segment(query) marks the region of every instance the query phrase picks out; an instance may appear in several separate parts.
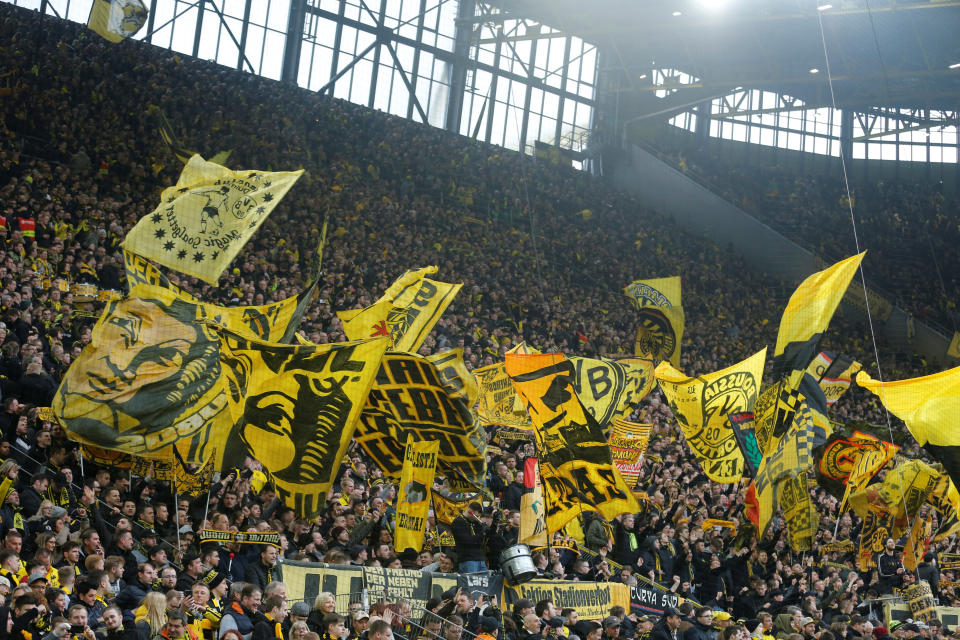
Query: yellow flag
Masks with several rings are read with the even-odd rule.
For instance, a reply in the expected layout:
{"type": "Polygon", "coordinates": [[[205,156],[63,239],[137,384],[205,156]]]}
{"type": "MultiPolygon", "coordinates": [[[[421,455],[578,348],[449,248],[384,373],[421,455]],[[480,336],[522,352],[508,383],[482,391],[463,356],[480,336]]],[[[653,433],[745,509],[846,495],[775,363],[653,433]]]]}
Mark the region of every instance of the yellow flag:
{"type": "Polygon", "coordinates": [[[440,442],[439,468],[449,480],[452,475],[482,486],[486,472],[486,443],[484,431],[471,412],[462,386],[445,382],[434,364],[422,355],[408,353],[386,353],[374,384],[366,400],[355,436],[356,441],[389,478],[398,477],[402,470],[405,443],[412,437],[416,440],[435,440],[440,442]]]}
{"type": "Polygon", "coordinates": [[[637,280],[626,286],[624,292],[637,309],[648,306],[659,307],[681,307],[681,276],[642,280],[637,280]]]}
{"type": "Polygon", "coordinates": [[[410,440],[406,446],[397,505],[395,536],[395,549],[398,553],[410,549],[420,552],[423,546],[427,519],[431,502],[431,497],[439,447],[439,441],[416,441],[410,440]]]}
{"type": "Polygon", "coordinates": [[[871,485],[851,495],[849,499],[850,506],[862,519],[869,509],[879,508],[890,514],[894,519],[895,526],[903,526],[907,519],[914,516],[937,485],[941,474],[937,469],[919,460],[909,460],[896,465],[886,475],[883,482],[871,485]]]}
{"type": "Polygon", "coordinates": [[[791,425],[802,395],[810,409],[819,416],[818,421],[826,421],[827,399],[817,379],[806,370],[817,354],[817,346],[865,253],[861,253],[846,259],[810,276],[801,283],[792,295],[784,311],[779,328],[774,357],[773,375],[777,380],[760,395],[755,410],[755,432],[758,446],[762,452],[767,453],[776,447],[776,442],[791,425]]]}
{"type": "Polygon", "coordinates": [[[435,517],[437,522],[451,525],[455,518],[467,510],[471,502],[480,502],[481,498],[478,496],[461,500],[455,500],[439,493],[433,492],[432,497],[435,517]]]}
{"type": "MultiPolygon", "coordinates": [[[[784,311],[780,324],[774,356],[779,357],[785,355],[789,346],[803,344],[825,331],[852,278],[866,253],[865,252],[852,256],[806,278],[793,293],[784,311]]],[[[805,369],[814,356],[812,352],[809,359],[802,364],[805,369]]]]}
{"type": "Polygon", "coordinates": [[[605,434],[609,434],[616,420],[626,418],[640,401],[651,391],[654,385],[653,361],[648,359],[623,357],[594,359],[581,357],[570,357],[576,372],[574,389],[582,404],[603,428],[605,434]]]}
{"type": "Polygon", "coordinates": [[[519,395],[524,401],[535,427],[534,432],[540,459],[540,470],[547,510],[546,518],[548,534],[560,530],[583,509],[598,510],[608,521],[623,513],[639,511],[639,506],[613,465],[611,453],[601,427],[580,402],[574,390],[575,366],[560,353],[549,354],[507,354],[505,365],[519,395]]]}
{"type": "Polygon", "coordinates": [[[128,234],[123,244],[125,248],[168,268],[197,277],[211,284],[216,284],[221,274],[304,171],[289,172],[233,171],[194,155],[186,165],[176,185],[165,189],[161,196],[161,204],[150,214],[141,219],[128,234]]]}
{"type": "Polygon", "coordinates": [[[131,291],[137,284],[148,284],[171,289],[179,296],[189,301],[200,302],[197,298],[184,289],[174,284],[150,261],[124,248],[123,254],[126,277],[128,286],[131,291]]]}
{"type": "Polygon", "coordinates": [[[956,486],[960,483],[960,385],[960,366],[939,373],[917,378],[882,383],[873,379],[865,372],[858,373],[856,379],[858,384],[873,392],[890,412],[902,420],[917,441],[931,456],[942,464],[956,486]]]}
{"type": "Polygon", "coordinates": [[[135,285],[128,297],[109,302],[93,329],[91,342],[69,368],[52,403],[56,416],[72,438],[89,445],[143,457],[169,460],[175,443],[179,457],[186,463],[202,464],[216,451],[220,460],[225,450],[221,444],[232,426],[219,356],[219,340],[214,330],[217,325],[247,338],[270,340],[291,339],[306,303],[312,294],[314,285],[299,295],[268,305],[229,308],[197,302],[194,297],[183,297],[176,288],[144,283],[135,285]]]}
{"type": "Polygon", "coordinates": [[[146,22],[148,12],[142,0],[94,0],[88,19],[88,27],[110,42],[117,43],[137,33],[146,22]]]}
{"type": "Polygon", "coordinates": [[[433,266],[407,272],[391,285],[377,302],[367,308],[336,312],[349,339],[387,336],[392,340],[392,350],[404,352],[416,352],[420,347],[440,317],[460,290],[462,284],[449,284],[428,279],[424,275],[436,273],[438,267],[433,266]]]}
{"type": "Polygon", "coordinates": [[[666,360],[678,367],[682,340],[685,325],[685,315],[682,307],[641,307],[638,314],[638,328],[635,340],[634,352],[636,356],[655,361],[666,360]]]}
{"type": "Polygon", "coordinates": [[[949,345],[947,351],[947,355],[953,358],[960,358],[960,332],[955,332],[949,345]]]}
{"type": "Polygon", "coordinates": [[[655,375],[688,442],[699,460],[704,473],[712,480],[721,483],[739,482],[745,470],[743,456],[727,419],[729,413],[752,412],[759,393],[766,353],[765,348],[745,360],[720,371],[692,378],[675,369],[668,362],[661,362],[656,369],[655,375]]]}
{"type": "Polygon", "coordinates": [[[456,348],[426,356],[427,360],[435,366],[446,389],[451,397],[464,398],[471,407],[475,404],[478,392],[475,378],[470,373],[463,360],[463,348],[456,348]]]}
{"type": "Polygon", "coordinates": [[[353,436],[357,422],[387,346],[387,341],[382,339],[311,346],[285,345],[247,339],[220,330],[222,363],[230,392],[229,407],[235,426],[228,443],[227,459],[236,459],[234,452],[249,455],[263,464],[284,503],[302,517],[312,517],[320,509],[353,436]]]}

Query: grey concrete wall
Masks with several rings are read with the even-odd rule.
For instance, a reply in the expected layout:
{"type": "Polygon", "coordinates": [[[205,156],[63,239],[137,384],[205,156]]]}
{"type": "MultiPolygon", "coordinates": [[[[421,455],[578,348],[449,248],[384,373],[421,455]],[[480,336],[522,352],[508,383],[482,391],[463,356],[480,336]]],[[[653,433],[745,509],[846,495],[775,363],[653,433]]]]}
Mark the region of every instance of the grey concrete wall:
{"type": "MultiPolygon", "coordinates": [[[[729,247],[741,254],[752,267],[775,278],[797,283],[818,269],[814,254],[793,242],[653,155],[638,147],[632,146],[616,162],[605,162],[605,176],[618,187],[635,194],[650,207],[665,215],[669,215],[690,232],[708,238],[723,247],[729,247]]],[[[919,321],[913,321],[913,330],[909,329],[910,315],[895,307],[888,319],[881,323],[874,317],[875,329],[896,347],[906,352],[915,352],[924,356],[931,365],[949,363],[946,354],[949,338],[919,321]]],[[[865,314],[856,307],[845,307],[843,313],[866,320],[865,314]]]]}

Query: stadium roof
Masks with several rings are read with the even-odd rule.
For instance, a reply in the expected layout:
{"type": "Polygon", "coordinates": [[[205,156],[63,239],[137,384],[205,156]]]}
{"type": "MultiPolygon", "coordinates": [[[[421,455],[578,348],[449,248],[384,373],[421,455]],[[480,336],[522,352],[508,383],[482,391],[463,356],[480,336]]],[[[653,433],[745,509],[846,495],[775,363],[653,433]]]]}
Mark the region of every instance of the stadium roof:
{"type": "Polygon", "coordinates": [[[723,95],[738,87],[778,91],[801,99],[809,105],[824,106],[831,104],[819,24],[822,20],[838,107],[863,109],[877,106],[950,110],[960,109],[960,68],[949,68],[960,61],[960,2],[928,0],[596,0],[586,4],[578,0],[497,0],[496,4],[505,12],[530,18],[581,37],[613,53],[601,64],[603,71],[626,71],[621,90],[626,98],[633,93],[642,104],[649,101],[643,96],[654,92],[651,69],[674,69],[698,79],[661,102],[665,108],[723,95]]]}

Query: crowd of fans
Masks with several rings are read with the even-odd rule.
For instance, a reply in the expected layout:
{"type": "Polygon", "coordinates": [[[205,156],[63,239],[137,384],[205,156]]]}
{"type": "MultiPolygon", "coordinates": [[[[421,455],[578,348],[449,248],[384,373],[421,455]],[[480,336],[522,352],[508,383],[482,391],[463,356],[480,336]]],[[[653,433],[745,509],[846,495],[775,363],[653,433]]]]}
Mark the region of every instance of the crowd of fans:
{"type": "MultiPolygon", "coordinates": [[[[956,304],[960,288],[960,258],[954,248],[960,240],[960,200],[946,194],[941,182],[932,179],[926,182],[907,180],[887,180],[855,181],[851,184],[853,214],[860,248],[869,250],[864,265],[868,280],[895,304],[922,320],[935,323],[950,332],[960,329],[960,316],[956,304]]],[[[699,178],[725,198],[801,245],[829,260],[836,260],[855,252],[856,247],[846,186],[841,175],[796,174],[773,166],[745,165],[726,161],[714,152],[702,149],[669,155],[673,162],[683,170],[699,178]]]]}
{"type": "MultiPolygon", "coordinates": [[[[175,182],[181,166],[156,133],[158,108],[173,122],[185,145],[210,153],[232,148],[231,167],[308,170],[215,287],[184,276],[178,282],[205,300],[231,304],[258,304],[292,295],[303,288],[324,216],[331,220],[319,298],[305,313],[304,335],[318,344],[346,339],[334,311],[367,306],[405,269],[437,263],[440,278],[466,284],[423,347],[424,354],[462,345],[469,369],[491,364],[522,339],[540,350],[593,356],[632,352],[636,324],[621,287],[637,278],[682,274],[686,322],[681,369],[694,375],[720,369],[772,343],[790,286],[767,281],[726,250],[689,234],[598,179],[382,113],[130,41],[114,45],[75,25],[0,3],[0,59],[13,91],[0,98],[0,353],[2,487],[0,585],[6,633],[15,640],[46,638],[100,640],[291,639],[483,637],[488,640],[655,638],[659,640],[772,640],[940,637],[947,629],[912,623],[891,632],[876,620],[870,601],[916,579],[901,566],[894,540],[875,571],[854,571],[850,553],[818,551],[828,541],[858,539],[860,522],[820,488],[811,489],[822,519],[814,553],[792,554],[779,517],[761,541],[700,526],[708,518],[739,520],[745,486],[708,483],[660,393],[653,392],[632,416],[654,426],[639,486],[650,496],[642,511],[607,521],[585,513],[582,544],[557,535],[556,544],[533,553],[539,574],[549,578],[654,583],[689,600],[653,619],[617,607],[603,620],[578,620],[577,611],[522,600],[502,609],[455,591],[427,603],[427,611],[411,611],[409,603],[372,601],[368,611],[326,592],[311,602],[287,602],[282,563],[293,560],[445,571],[498,567],[496,551],[516,541],[524,459],[534,453],[531,442],[502,443],[488,453],[490,507],[475,506],[451,526],[457,547],[432,548],[414,557],[393,552],[394,485],[372,483],[377,472],[358,450],[350,451],[320,517],[305,521],[278,502],[255,461],[220,478],[196,497],[176,496],[169,485],[84,461],[58,425],[42,419],[60,377],[87,342],[100,305],[79,289],[60,290],[57,280],[120,292],[124,286],[119,244],[128,229],[156,205],[161,189],[175,182]],[[282,546],[197,544],[201,528],[279,531],[282,546]]],[[[866,329],[837,317],[822,346],[874,362],[866,329]]],[[[833,410],[838,423],[887,424],[870,395],[855,388],[833,410]]],[[[955,603],[954,571],[938,572],[932,554],[955,548],[955,539],[931,545],[922,569],[943,604],[955,603]]],[[[886,378],[908,377],[919,372],[880,347],[886,378]]]]}

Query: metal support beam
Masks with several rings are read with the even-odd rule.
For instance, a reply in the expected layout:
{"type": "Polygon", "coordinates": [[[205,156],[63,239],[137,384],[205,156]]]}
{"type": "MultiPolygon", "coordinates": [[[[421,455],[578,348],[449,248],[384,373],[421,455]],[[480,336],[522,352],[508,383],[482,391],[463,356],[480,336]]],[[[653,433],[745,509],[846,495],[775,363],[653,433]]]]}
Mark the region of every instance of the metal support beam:
{"type": "Polygon", "coordinates": [[[351,69],[371,51],[380,44],[376,40],[365,49],[354,57],[353,60],[342,69],[322,87],[318,91],[318,93],[322,94],[329,90],[331,90],[338,80],[351,70],[351,69]]]}
{"type": "Polygon", "coordinates": [[[382,42],[393,58],[396,70],[398,71],[405,85],[409,92],[417,111],[425,124],[429,123],[427,115],[416,95],[415,88],[411,82],[403,68],[398,56],[392,43],[388,40],[382,42]]]}
{"type": "Polygon", "coordinates": [[[848,162],[853,158],[852,149],[854,113],[850,110],[846,109],[841,111],[841,117],[840,148],[844,159],[848,162]]]}
{"type": "Polygon", "coordinates": [[[448,131],[458,134],[460,126],[463,106],[463,98],[466,88],[466,76],[469,63],[469,56],[470,43],[472,36],[472,27],[465,20],[474,16],[476,4],[476,0],[461,0],[458,9],[451,73],[450,89],[444,127],[448,131]]]}
{"type": "MultiPolygon", "coordinates": [[[[245,62],[248,68],[251,73],[256,73],[256,71],[246,55],[243,47],[234,34],[228,23],[227,23],[224,15],[214,1],[210,1],[210,5],[216,14],[217,14],[221,24],[226,30],[234,45],[238,47],[239,52],[238,61],[238,68],[242,67],[241,62],[245,62]]],[[[246,20],[243,24],[246,25],[246,20]]]]}
{"type": "Polygon", "coordinates": [[[198,0],[197,5],[198,13],[195,28],[195,32],[193,44],[192,55],[195,58],[199,57],[199,48],[201,40],[203,20],[205,13],[205,7],[207,0],[198,0]]]}
{"type": "Polygon", "coordinates": [[[893,130],[877,131],[851,139],[855,142],[861,142],[873,139],[896,135],[898,134],[929,129],[940,126],[955,126],[960,125],[960,120],[943,120],[939,121],[930,121],[920,124],[893,130]]]}
{"type": "Polygon", "coordinates": [[[281,81],[293,84],[297,82],[299,71],[299,65],[305,21],[307,0],[290,0],[290,4],[281,71],[281,81]]]}

